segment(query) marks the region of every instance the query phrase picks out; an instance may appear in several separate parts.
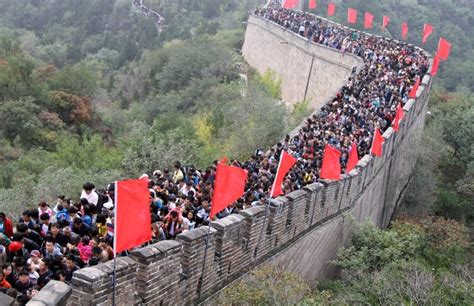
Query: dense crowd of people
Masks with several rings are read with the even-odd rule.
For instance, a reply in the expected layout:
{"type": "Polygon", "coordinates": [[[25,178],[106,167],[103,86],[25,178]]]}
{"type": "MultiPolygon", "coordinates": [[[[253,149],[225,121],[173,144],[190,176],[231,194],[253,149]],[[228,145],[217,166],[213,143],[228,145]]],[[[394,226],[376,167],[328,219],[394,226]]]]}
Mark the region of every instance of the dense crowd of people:
{"type": "MultiPolygon", "coordinates": [[[[286,10],[275,5],[262,9],[256,9],[255,14],[278,24],[313,42],[339,50],[342,56],[346,53],[352,53],[364,59],[364,66],[358,74],[354,74],[336,96],[315,115],[307,119],[297,135],[293,137],[288,136],[267,152],[259,149],[246,161],[231,160],[230,163],[249,171],[245,195],[216,217],[221,218],[244,209],[266,203],[277,168],[282,149],[298,158],[298,162],[288,174],[282,187],[286,194],[318,181],[324,146],[330,144],[342,151],[341,162],[343,166],[347,163],[349,147],[356,141],[360,157],[369,153],[375,127],[384,131],[389,127],[395,115],[396,104],[407,102],[408,93],[416,78],[424,75],[428,68],[428,58],[418,50],[404,43],[381,39],[325,22],[310,14],[286,10]]],[[[41,201],[37,207],[26,209],[18,220],[13,220],[4,213],[0,213],[0,290],[16,297],[19,302],[26,302],[51,279],[70,282],[74,271],[86,266],[92,266],[113,259],[114,215],[114,183],[101,190],[89,182],[83,185],[83,190],[77,202],[60,194],[53,206],[41,201]]],[[[217,160],[212,166],[202,170],[176,162],[172,169],[162,169],[141,177],[149,180],[152,242],[175,238],[178,234],[208,224],[217,160]]]]}
{"type": "Polygon", "coordinates": [[[143,2],[143,0],[132,0],[132,4],[138,9],[139,9],[141,13],[143,16],[153,18],[153,19],[158,30],[159,31],[161,31],[161,27],[163,24],[165,20],[162,16],[155,11],[146,6],[143,2]]]}

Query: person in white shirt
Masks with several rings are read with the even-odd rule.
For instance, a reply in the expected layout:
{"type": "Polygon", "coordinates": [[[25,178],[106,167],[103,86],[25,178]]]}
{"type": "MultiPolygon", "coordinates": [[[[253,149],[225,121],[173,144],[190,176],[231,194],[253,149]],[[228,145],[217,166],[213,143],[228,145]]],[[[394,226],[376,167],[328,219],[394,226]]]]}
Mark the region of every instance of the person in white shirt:
{"type": "Polygon", "coordinates": [[[91,204],[95,206],[97,206],[97,202],[98,204],[99,197],[95,190],[95,185],[92,183],[88,182],[83,185],[83,189],[81,193],[81,198],[83,198],[87,199],[88,203],[91,204]]]}
{"type": "Polygon", "coordinates": [[[194,212],[191,210],[187,212],[186,216],[183,215],[183,219],[184,231],[191,230],[192,230],[195,228],[196,224],[194,216],[194,212]]]}
{"type": "Polygon", "coordinates": [[[193,182],[190,180],[188,180],[184,186],[180,189],[180,193],[186,196],[188,196],[188,194],[191,190],[193,193],[194,194],[196,194],[196,190],[193,187],[193,182]]]}

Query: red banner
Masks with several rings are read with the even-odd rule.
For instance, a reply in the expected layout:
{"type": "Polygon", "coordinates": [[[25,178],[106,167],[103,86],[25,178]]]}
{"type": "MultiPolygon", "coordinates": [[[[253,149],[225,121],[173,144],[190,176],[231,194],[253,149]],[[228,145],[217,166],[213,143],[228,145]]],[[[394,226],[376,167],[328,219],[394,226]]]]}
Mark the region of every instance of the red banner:
{"type": "Polygon", "coordinates": [[[357,22],[357,10],[352,8],[348,8],[347,22],[351,24],[356,24],[357,22]]]}
{"type": "Polygon", "coordinates": [[[210,219],[212,219],[215,215],[229,206],[237,200],[244,194],[247,177],[247,171],[240,168],[219,163],[217,167],[211,206],[210,219]]]}
{"type": "Polygon", "coordinates": [[[385,16],[384,14],[383,18],[382,27],[382,31],[384,31],[388,25],[390,21],[390,17],[389,16],[385,16]]]}
{"type": "Polygon", "coordinates": [[[381,157],[382,155],[382,145],[384,141],[379,129],[377,128],[376,127],[374,134],[374,136],[371,151],[372,154],[378,157],[381,157]]]}
{"type": "Polygon", "coordinates": [[[371,29],[373,27],[373,23],[374,15],[368,12],[365,12],[364,24],[364,28],[371,29]]]}
{"type": "Polygon", "coordinates": [[[408,30],[408,26],[407,22],[403,22],[405,23],[402,23],[402,29],[401,34],[403,39],[406,40],[407,38],[408,30]]]}
{"type": "Polygon", "coordinates": [[[431,24],[424,24],[424,28],[422,40],[422,44],[425,44],[427,40],[428,37],[432,34],[433,30],[433,28],[431,24]]]}
{"type": "Polygon", "coordinates": [[[117,253],[134,248],[150,240],[152,235],[151,226],[150,203],[150,196],[148,188],[148,182],[142,179],[133,180],[117,181],[115,189],[115,216],[114,239],[115,252],[117,253]]]}
{"type": "Polygon", "coordinates": [[[334,16],[336,7],[334,3],[329,3],[328,6],[328,16],[334,16]]]}
{"type": "Polygon", "coordinates": [[[341,167],[340,162],[341,152],[335,148],[330,145],[326,145],[325,147],[320,176],[321,179],[341,180],[341,167]]]}

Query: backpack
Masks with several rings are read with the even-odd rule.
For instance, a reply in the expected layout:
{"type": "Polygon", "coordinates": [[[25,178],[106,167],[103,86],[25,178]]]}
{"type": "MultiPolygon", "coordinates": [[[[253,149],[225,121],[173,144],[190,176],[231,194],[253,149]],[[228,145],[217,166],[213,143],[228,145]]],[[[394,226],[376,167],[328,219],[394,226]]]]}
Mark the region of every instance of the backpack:
{"type": "Polygon", "coordinates": [[[69,217],[68,213],[66,209],[61,210],[63,211],[58,211],[56,214],[56,218],[58,221],[61,220],[68,220],[69,222],[69,217]]]}
{"type": "Polygon", "coordinates": [[[96,207],[98,213],[102,212],[103,204],[107,203],[108,201],[108,196],[103,193],[96,191],[96,192],[98,196],[98,201],[96,207]]]}

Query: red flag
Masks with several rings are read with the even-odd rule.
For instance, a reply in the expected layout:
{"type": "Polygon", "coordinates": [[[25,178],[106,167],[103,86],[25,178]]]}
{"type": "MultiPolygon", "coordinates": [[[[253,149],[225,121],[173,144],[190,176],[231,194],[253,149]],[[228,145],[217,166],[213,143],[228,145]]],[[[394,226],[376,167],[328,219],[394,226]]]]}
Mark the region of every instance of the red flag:
{"type": "Polygon", "coordinates": [[[310,0],[309,3],[309,9],[316,9],[317,5],[316,0],[310,0]]]}
{"type": "Polygon", "coordinates": [[[211,219],[218,213],[233,203],[244,194],[247,177],[247,171],[235,166],[230,166],[219,163],[217,166],[215,183],[214,184],[214,189],[211,206],[210,219],[211,219]]]}
{"type": "Polygon", "coordinates": [[[401,106],[401,104],[398,104],[396,112],[396,115],[394,121],[392,122],[393,130],[396,132],[398,132],[399,126],[400,121],[403,119],[404,115],[405,115],[403,110],[401,106]]]}
{"type": "Polygon", "coordinates": [[[409,98],[413,98],[414,99],[416,98],[416,94],[418,90],[420,83],[420,77],[418,77],[414,85],[410,91],[409,94],[409,98]]]}
{"type": "Polygon", "coordinates": [[[382,145],[384,141],[384,140],[378,128],[376,128],[375,131],[372,145],[371,152],[374,155],[378,157],[381,157],[382,155],[382,145]]]}
{"type": "Polygon", "coordinates": [[[346,168],[346,173],[348,173],[353,169],[354,169],[359,161],[359,159],[357,147],[356,142],[353,142],[350,149],[348,162],[346,168]]]}
{"type": "Polygon", "coordinates": [[[401,34],[403,39],[406,40],[408,31],[408,26],[407,22],[403,22],[402,25],[402,32],[401,34]]]}
{"type": "Polygon", "coordinates": [[[441,37],[439,41],[437,54],[440,60],[446,61],[448,59],[452,45],[445,39],[441,37]]]}
{"type": "Polygon", "coordinates": [[[365,12],[364,24],[364,28],[371,28],[373,27],[373,23],[374,15],[368,12],[365,12]]]}
{"type": "Polygon", "coordinates": [[[328,6],[328,16],[333,16],[335,12],[336,7],[334,3],[329,3],[328,6]]]}
{"type": "Polygon", "coordinates": [[[432,34],[433,30],[433,28],[431,24],[424,24],[424,28],[422,40],[422,44],[425,44],[428,37],[432,34]]]}
{"type": "Polygon", "coordinates": [[[439,61],[440,61],[438,54],[435,54],[432,66],[431,73],[430,71],[431,76],[435,76],[437,73],[439,65],[439,61]]]}
{"type": "Polygon", "coordinates": [[[383,32],[388,25],[390,21],[390,17],[389,16],[385,16],[384,14],[383,18],[382,29],[383,32]]]}
{"type": "Polygon", "coordinates": [[[326,145],[325,147],[320,176],[321,179],[341,180],[341,169],[340,160],[341,152],[335,148],[330,145],[326,145]]]}
{"type": "Polygon", "coordinates": [[[296,158],[290,155],[285,151],[282,151],[278,167],[276,176],[270,193],[270,197],[272,198],[280,195],[283,194],[282,190],[282,186],[281,186],[286,175],[294,164],[298,161],[297,160],[296,158]]]}
{"type": "Polygon", "coordinates": [[[148,182],[142,179],[117,181],[115,185],[115,214],[114,237],[114,245],[115,253],[119,253],[126,250],[136,247],[150,240],[152,235],[151,228],[150,201],[149,197],[148,182]]]}
{"type": "Polygon", "coordinates": [[[351,24],[353,24],[357,23],[357,10],[352,8],[348,8],[347,22],[351,24]]]}
{"type": "Polygon", "coordinates": [[[283,7],[287,9],[292,9],[296,7],[299,1],[300,0],[285,0],[284,4],[283,2],[283,7]]]}

